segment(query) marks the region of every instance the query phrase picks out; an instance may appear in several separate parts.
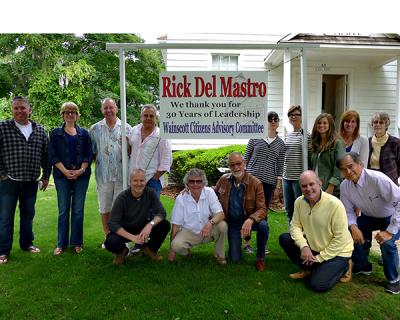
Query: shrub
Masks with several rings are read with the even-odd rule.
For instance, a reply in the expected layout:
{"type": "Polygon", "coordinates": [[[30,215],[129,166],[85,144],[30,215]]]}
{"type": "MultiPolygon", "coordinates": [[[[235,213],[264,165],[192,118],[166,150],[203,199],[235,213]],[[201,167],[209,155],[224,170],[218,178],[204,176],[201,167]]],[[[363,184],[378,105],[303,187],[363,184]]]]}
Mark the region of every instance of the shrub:
{"type": "Polygon", "coordinates": [[[170,176],[178,185],[182,185],[183,178],[187,171],[193,168],[198,168],[204,170],[208,179],[208,183],[210,186],[215,184],[221,175],[217,168],[220,167],[227,167],[227,156],[232,152],[240,152],[244,153],[247,145],[232,145],[229,146],[212,149],[185,150],[181,151],[177,151],[173,153],[173,162],[170,176]]]}

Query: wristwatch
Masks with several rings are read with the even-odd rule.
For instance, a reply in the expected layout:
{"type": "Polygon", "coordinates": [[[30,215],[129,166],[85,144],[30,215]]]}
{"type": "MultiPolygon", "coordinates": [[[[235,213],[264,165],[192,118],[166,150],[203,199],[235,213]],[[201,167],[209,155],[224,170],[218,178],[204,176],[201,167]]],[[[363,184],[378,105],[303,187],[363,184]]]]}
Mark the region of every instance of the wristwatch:
{"type": "Polygon", "coordinates": [[[155,226],[155,222],[153,221],[154,220],[150,221],[151,226],[154,227],[155,226]]]}

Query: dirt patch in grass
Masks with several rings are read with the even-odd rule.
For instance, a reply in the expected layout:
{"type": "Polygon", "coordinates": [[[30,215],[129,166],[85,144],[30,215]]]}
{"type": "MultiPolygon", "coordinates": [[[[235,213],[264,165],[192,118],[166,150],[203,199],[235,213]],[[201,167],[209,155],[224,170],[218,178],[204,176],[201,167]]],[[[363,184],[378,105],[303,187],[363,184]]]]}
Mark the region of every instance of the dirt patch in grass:
{"type": "Polygon", "coordinates": [[[171,185],[162,189],[161,194],[162,195],[166,196],[170,198],[175,199],[183,188],[184,187],[178,186],[171,186],[171,185]]]}

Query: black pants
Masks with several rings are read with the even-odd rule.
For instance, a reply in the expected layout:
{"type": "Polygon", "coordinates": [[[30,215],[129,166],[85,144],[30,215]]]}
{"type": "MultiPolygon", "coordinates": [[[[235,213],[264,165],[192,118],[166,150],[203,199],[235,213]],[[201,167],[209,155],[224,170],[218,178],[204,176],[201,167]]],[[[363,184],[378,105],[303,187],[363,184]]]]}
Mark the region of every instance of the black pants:
{"type": "MultiPolygon", "coordinates": [[[[300,248],[295,243],[289,233],[282,233],[279,238],[279,242],[282,248],[291,261],[304,270],[312,272],[309,279],[309,285],[312,290],[319,292],[323,292],[333,288],[347,270],[348,262],[349,258],[337,256],[327,261],[320,263],[313,263],[311,266],[307,266],[302,263],[300,248]]],[[[314,256],[319,253],[313,251],[314,256]]]]}
{"type": "MultiPolygon", "coordinates": [[[[152,228],[152,230],[149,236],[150,240],[145,245],[150,248],[154,252],[158,252],[158,251],[168,234],[170,229],[170,224],[167,220],[163,220],[152,228]]],[[[124,250],[126,242],[131,241],[115,233],[111,232],[107,236],[105,243],[104,243],[107,250],[115,254],[121,253],[124,250]]],[[[128,232],[135,235],[140,233],[144,226],[125,230],[128,232]]]]}

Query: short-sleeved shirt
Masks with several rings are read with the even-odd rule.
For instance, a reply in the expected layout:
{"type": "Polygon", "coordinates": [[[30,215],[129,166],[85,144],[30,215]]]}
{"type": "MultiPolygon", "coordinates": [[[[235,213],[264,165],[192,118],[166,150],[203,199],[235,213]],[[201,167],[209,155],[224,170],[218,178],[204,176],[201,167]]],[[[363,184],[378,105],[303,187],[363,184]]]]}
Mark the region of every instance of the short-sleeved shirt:
{"type": "Polygon", "coordinates": [[[171,223],[182,227],[191,231],[196,234],[199,234],[211,217],[215,216],[218,213],[223,211],[220,203],[213,189],[209,187],[204,187],[202,191],[198,203],[194,200],[190,193],[186,193],[182,194],[177,197],[175,203],[171,216],[171,223]]]}
{"type": "MultiPolygon", "coordinates": [[[[95,175],[97,183],[105,183],[118,181],[122,181],[122,155],[121,124],[121,120],[117,118],[117,122],[113,128],[109,128],[104,118],[92,126],[89,131],[93,145],[93,152],[96,156],[96,162],[95,175]]],[[[132,131],[132,127],[126,123],[126,136],[130,136],[132,131]]]]}

